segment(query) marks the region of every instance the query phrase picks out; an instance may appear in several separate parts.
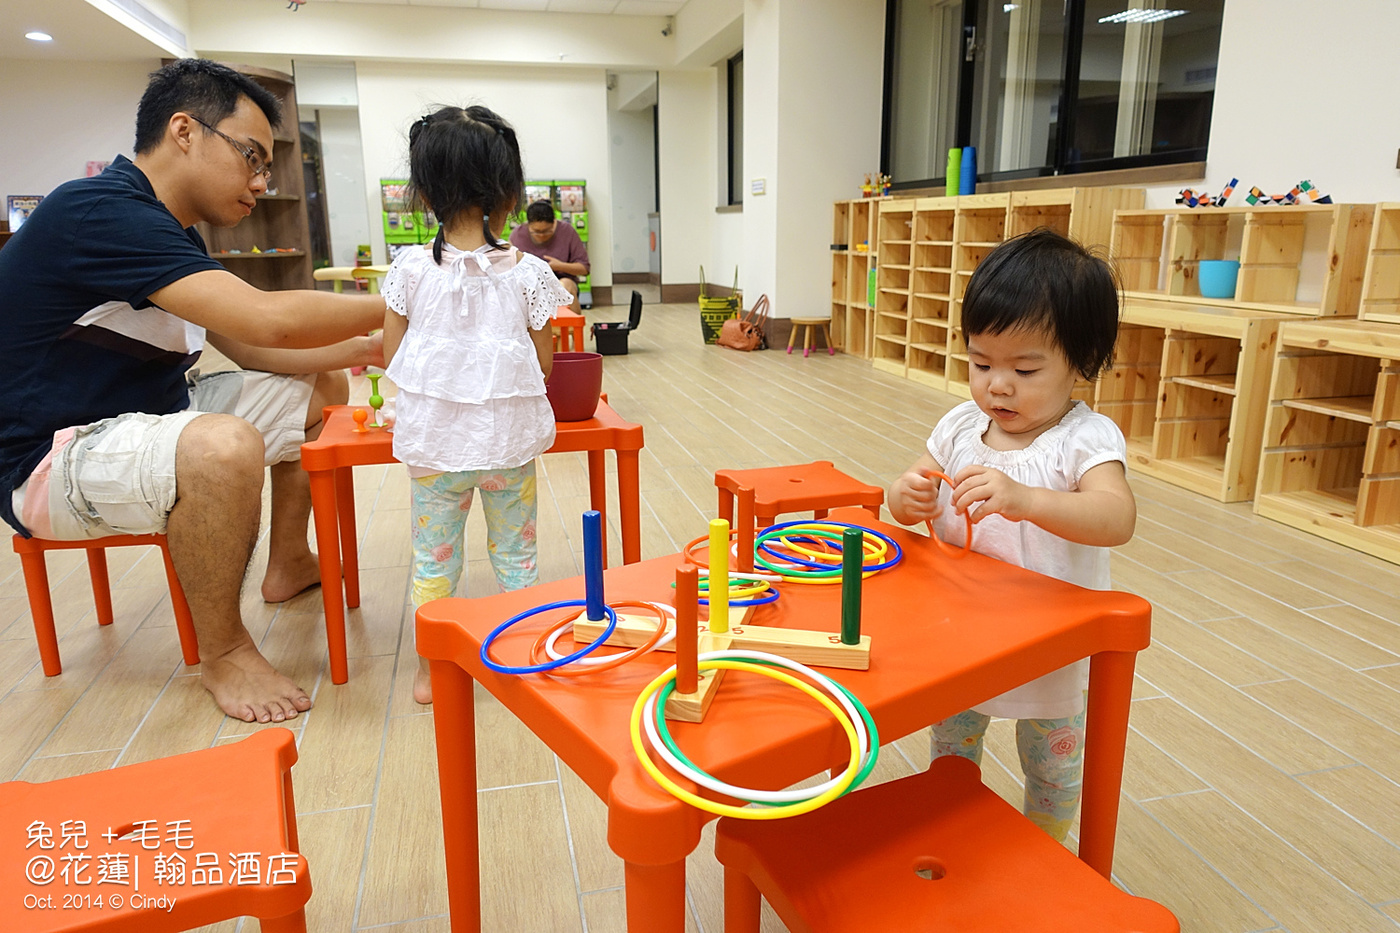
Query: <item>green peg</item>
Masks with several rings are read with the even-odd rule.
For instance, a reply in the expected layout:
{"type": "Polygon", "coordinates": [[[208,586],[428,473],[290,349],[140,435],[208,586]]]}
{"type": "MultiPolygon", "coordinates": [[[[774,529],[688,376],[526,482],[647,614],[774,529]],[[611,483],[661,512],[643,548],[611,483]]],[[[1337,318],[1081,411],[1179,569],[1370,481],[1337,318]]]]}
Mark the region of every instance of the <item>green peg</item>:
{"type": "Polygon", "coordinates": [[[864,551],[864,533],[860,528],[848,527],[843,531],[842,550],[842,613],[840,642],[845,645],[859,645],[861,637],[861,604],[864,551]]]}
{"type": "Polygon", "coordinates": [[[379,416],[379,413],[384,403],[384,398],[380,395],[378,381],[384,374],[372,373],[368,373],[367,376],[371,382],[372,386],[371,394],[368,400],[369,404],[374,412],[374,420],[373,427],[382,427],[379,416]]]}

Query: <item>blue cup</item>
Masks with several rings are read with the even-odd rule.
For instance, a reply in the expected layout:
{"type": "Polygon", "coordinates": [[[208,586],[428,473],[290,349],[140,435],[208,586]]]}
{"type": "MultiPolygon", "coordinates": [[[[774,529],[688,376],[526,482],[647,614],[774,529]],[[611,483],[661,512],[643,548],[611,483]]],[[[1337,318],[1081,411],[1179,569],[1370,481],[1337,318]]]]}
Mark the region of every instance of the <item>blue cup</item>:
{"type": "Polygon", "coordinates": [[[1235,295],[1240,262],[1229,260],[1201,260],[1198,265],[1199,269],[1198,280],[1200,293],[1204,298],[1233,299],[1235,295]]]}

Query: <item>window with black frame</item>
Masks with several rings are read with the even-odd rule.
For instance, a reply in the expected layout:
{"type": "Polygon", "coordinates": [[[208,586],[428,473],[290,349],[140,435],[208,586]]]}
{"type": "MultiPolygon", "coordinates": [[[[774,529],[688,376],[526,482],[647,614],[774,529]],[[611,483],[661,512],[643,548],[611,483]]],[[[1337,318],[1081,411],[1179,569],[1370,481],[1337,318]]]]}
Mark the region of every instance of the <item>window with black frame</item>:
{"type": "Polygon", "coordinates": [[[727,69],[728,105],[728,179],[727,188],[729,205],[741,205],[743,201],[744,176],[743,161],[743,55],[741,51],[729,59],[727,69]]]}
{"type": "Polygon", "coordinates": [[[889,0],[882,161],[896,188],[943,184],[948,148],[976,145],[980,180],[1003,180],[1204,160],[1208,140],[1224,0],[889,0]]]}

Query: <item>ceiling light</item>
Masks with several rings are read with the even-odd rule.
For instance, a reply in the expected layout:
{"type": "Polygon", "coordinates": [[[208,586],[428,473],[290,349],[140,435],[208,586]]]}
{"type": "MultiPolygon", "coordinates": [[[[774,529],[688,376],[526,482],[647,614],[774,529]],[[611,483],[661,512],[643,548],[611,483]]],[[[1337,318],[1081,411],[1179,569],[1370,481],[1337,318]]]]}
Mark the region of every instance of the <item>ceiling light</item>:
{"type": "Polygon", "coordinates": [[[1149,24],[1187,14],[1188,10],[1162,10],[1137,8],[1127,10],[1097,19],[1099,24],[1110,23],[1115,24],[1132,23],[1149,24]]]}
{"type": "Polygon", "coordinates": [[[52,36],[44,32],[35,30],[25,33],[25,38],[33,41],[42,42],[48,42],[52,41],[52,36]]]}
{"type": "Polygon", "coordinates": [[[1003,3],[1003,12],[1008,13],[1018,8],[1019,5],[1014,3],[1003,3]]]}

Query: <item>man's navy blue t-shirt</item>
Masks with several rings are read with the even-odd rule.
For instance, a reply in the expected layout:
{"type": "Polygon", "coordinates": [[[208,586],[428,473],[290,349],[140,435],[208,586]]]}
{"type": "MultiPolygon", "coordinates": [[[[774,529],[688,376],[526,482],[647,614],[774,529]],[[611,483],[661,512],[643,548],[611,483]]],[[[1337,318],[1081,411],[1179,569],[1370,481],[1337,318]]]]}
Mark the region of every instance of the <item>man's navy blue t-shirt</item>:
{"type": "Polygon", "coordinates": [[[65,183],[48,195],[0,253],[0,365],[9,402],[0,424],[0,517],[24,532],[12,510],[11,495],[50,450],[53,432],[130,412],[173,413],[189,406],[184,374],[202,351],[205,331],[152,305],[148,295],[195,272],[223,268],[208,255],[203,240],[193,228],[185,229],[157,197],[143,171],[120,155],[101,175],[65,183]]]}

